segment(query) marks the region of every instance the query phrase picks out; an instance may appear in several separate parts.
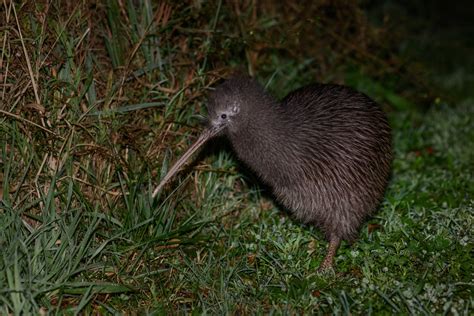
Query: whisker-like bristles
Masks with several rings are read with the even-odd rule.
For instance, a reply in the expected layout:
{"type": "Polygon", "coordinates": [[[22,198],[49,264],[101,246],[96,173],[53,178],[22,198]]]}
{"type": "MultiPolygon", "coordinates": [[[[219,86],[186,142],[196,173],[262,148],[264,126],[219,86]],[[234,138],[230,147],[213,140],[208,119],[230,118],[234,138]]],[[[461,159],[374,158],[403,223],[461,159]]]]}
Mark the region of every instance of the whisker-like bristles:
{"type": "Polygon", "coordinates": [[[208,125],[209,120],[208,117],[205,116],[201,114],[196,114],[192,116],[192,117],[198,121],[198,124],[203,125],[208,125]]]}

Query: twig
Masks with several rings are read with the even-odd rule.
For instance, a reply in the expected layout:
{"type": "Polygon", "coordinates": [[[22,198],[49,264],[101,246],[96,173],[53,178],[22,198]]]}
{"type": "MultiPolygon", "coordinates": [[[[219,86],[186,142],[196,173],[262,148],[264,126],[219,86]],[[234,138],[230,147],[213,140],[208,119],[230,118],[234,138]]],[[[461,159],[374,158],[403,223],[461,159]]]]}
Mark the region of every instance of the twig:
{"type": "MultiPolygon", "coordinates": [[[[5,28],[5,32],[4,34],[2,48],[2,52],[0,55],[0,68],[3,68],[3,59],[6,54],[7,38],[9,37],[10,33],[8,29],[9,28],[5,28]]],[[[4,79],[2,93],[2,100],[5,100],[5,94],[7,83],[8,74],[9,68],[9,61],[7,58],[4,74],[4,79]]],[[[9,8],[7,8],[8,4],[5,0],[4,2],[5,10],[5,25],[8,25],[10,22],[11,7],[14,5],[12,4],[11,3],[9,8]]],[[[8,45],[8,50],[10,53],[10,45],[8,45]]]]}
{"type": "Polygon", "coordinates": [[[37,104],[41,104],[38,92],[38,88],[35,80],[31,64],[26,47],[24,41],[21,30],[19,22],[14,4],[13,6],[13,10],[17,26],[20,39],[25,57],[25,58],[27,64],[28,70],[32,84],[37,104]]]}
{"type": "Polygon", "coordinates": [[[0,109],[0,113],[4,114],[4,115],[12,117],[16,119],[27,123],[35,126],[41,129],[46,132],[51,134],[63,140],[65,138],[52,131],[34,122],[24,118],[18,115],[5,111],[0,109]]]}

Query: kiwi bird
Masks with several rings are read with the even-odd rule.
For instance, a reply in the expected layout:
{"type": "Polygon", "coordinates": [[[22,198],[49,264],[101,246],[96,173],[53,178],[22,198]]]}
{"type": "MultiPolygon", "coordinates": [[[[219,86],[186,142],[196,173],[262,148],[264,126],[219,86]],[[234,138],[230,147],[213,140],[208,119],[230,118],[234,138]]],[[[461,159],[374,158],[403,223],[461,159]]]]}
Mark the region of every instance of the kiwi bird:
{"type": "Polygon", "coordinates": [[[391,138],[391,129],[384,113],[378,104],[367,96],[348,87],[332,84],[314,84],[293,91],[281,101],[274,98],[255,80],[245,76],[237,76],[229,79],[216,88],[211,94],[207,106],[208,112],[207,127],[198,139],[170,170],[153,193],[154,197],[197,149],[209,139],[217,135],[225,135],[229,140],[238,158],[252,170],[271,190],[276,200],[298,219],[307,224],[317,226],[324,234],[329,243],[327,253],[320,266],[320,270],[333,268],[335,254],[342,240],[352,241],[356,238],[361,224],[377,207],[382,200],[389,176],[392,157],[391,138]]]}

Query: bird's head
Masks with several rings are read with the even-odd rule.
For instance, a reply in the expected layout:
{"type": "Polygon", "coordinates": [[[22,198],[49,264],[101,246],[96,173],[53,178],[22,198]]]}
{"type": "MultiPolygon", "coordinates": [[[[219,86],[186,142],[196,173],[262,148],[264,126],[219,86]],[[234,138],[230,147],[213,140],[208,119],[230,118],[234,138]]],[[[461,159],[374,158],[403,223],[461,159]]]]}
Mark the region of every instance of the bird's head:
{"type": "Polygon", "coordinates": [[[196,151],[211,138],[220,134],[237,134],[240,129],[245,127],[245,123],[251,118],[252,110],[255,112],[251,105],[260,104],[266,97],[263,88],[255,81],[247,76],[236,76],[229,79],[215,89],[211,94],[208,100],[207,107],[208,113],[207,120],[207,126],[195,142],[181,157],[168,172],[154,192],[153,197],[157,194],[168,180],[172,177],[191,156],[196,151]]]}
{"type": "Polygon", "coordinates": [[[246,114],[248,112],[249,98],[251,91],[250,86],[258,84],[249,77],[245,76],[236,76],[227,80],[222,84],[220,85],[210,94],[207,105],[208,115],[208,127],[212,130],[218,130],[217,134],[220,132],[236,132],[245,120],[246,114]]]}

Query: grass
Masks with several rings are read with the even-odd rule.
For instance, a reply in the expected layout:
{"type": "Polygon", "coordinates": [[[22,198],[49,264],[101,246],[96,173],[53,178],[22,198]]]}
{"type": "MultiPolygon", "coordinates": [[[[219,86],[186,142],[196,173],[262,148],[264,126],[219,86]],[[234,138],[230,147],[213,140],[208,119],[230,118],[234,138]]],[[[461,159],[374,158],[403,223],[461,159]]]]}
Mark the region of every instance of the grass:
{"type": "MultiPolygon", "coordinates": [[[[0,314],[87,314],[91,313],[212,314],[471,314],[474,306],[472,257],[473,251],[473,101],[448,104],[441,95],[424,110],[420,110],[415,99],[406,99],[415,92],[400,89],[396,81],[404,82],[404,71],[372,72],[377,66],[362,63],[360,55],[375,43],[360,34],[360,45],[353,51],[340,52],[342,39],[335,39],[338,52],[329,50],[311,56],[280,53],[283,46],[294,43],[271,43],[273,31],[284,26],[287,21],[251,4],[234,7],[223,2],[214,6],[185,3],[175,6],[143,0],[69,5],[59,2],[28,3],[23,6],[1,3],[6,26],[2,28],[0,146],[0,249],[0,314]],[[300,224],[278,209],[236,160],[223,142],[215,141],[153,201],[149,194],[175,158],[184,151],[198,129],[198,116],[204,113],[205,91],[235,66],[243,64],[278,96],[317,78],[350,84],[381,102],[388,112],[394,131],[395,157],[391,182],[379,211],[362,229],[358,242],[343,245],[336,258],[337,274],[324,276],[315,273],[327,245],[318,230],[300,224]]],[[[321,41],[328,41],[324,25],[317,28],[321,41]]]]}

